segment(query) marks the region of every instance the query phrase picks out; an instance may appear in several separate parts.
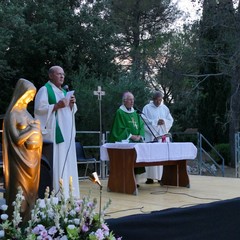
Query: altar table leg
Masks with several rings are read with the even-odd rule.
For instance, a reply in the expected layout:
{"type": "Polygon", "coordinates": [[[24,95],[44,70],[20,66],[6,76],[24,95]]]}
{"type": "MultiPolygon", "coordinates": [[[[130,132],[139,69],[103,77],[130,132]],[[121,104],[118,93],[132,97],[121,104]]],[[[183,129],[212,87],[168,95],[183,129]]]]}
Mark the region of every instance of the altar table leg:
{"type": "Polygon", "coordinates": [[[186,160],[178,160],[180,161],[175,161],[171,163],[175,165],[164,165],[163,168],[163,173],[161,181],[161,185],[168,185],[173,186],[188,187],[189,189],[190,185],[189,178],[187,173],[186,160]]]}
{"type": "Polygon", "coordinates": [[[134,171],[134,164],[136,157],[136,155],[135,150],[131,149],[108,149],[109,160],[110,162],[109,170],[108,187],[108,191],[123,193],[132,194],[138,195],[138,190],[136,185],[136,181],[134,171]]]}

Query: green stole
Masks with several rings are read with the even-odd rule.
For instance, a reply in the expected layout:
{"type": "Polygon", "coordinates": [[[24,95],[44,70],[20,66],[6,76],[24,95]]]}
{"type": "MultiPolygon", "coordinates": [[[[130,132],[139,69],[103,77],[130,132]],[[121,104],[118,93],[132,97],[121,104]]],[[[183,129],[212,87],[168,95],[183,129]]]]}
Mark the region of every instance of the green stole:
{"type": "MultiPolygon", "coordinates": [[[[60,128],[58,123],[57,116],[57,111],[55,111],[56,121],[56,127],[55,136],[55,140],[57,144],[64,142],[64,139],[60,128]]],[[[46,83],[45,86],[47,88],[48,96],[48,100],[49,104],[54,104],[58,103],[56,101],[56,97],[52,87],[49,83],[46,83]]],[[[66,91],[63,89],[64,96],[66,96],[66,91]]]]}

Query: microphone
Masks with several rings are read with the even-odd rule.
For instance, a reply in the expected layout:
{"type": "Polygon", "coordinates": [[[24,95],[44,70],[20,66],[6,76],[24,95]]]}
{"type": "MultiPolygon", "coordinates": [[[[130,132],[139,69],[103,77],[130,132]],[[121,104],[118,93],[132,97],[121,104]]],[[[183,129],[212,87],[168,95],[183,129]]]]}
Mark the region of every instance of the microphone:
{"type": "Polygon", "coordinates": [[[143,117],[142,115],[145,115],[142,111],[135,107],[134,106],[134,110],[135,110],[138,115],[139,113],[139,115],[149,130],[154,138],[154,140],[150,142],[158,142],[158,140],[156,136],[153,132],[152,130],[146,121],[143,117]]]}
{"type": "Polygon", "coordinates": [[[69,86],[68,85],[64,85],[63,88],[64,90],[68,92],[69,90],[69,86]]]}
{"type": "MultiPolygon", "coordinates": [[[[151,140],[150,143],[158,142],[159,139],[161,139],[165,141],[166,137],[169,137],[170,139],[170,141],[172,141],[172,137],[171,133],[167,133],[161,136],[156,136],[153,132],[146,120],[148,120],[147,116],[140,110],[136,107],[133,107],[137,114],[139,114],[139,115],[142,119],[146,126],[149,130],[154,138],[152,142],[151,140]],[[146,119],[143,119],[145,118],[141,115],[144,115],[146,119]]],[[[157,131],[154,128],[155,132],[157,131]]]]}

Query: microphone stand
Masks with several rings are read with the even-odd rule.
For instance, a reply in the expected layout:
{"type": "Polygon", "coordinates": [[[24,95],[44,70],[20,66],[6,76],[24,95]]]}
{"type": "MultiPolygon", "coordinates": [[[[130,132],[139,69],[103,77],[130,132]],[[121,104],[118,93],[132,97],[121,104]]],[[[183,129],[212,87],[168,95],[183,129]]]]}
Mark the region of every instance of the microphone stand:
{"type": "Polygon", "coordinates": [[[158,142],[158,139],[157,138],[150,127],[149,126],[146,121],[142,116],[141,114],[143,113],[139,110],[137,108],[136,111],[139,115],[149,130],[154,138],[154,140],[149,142],[158,142]]]}

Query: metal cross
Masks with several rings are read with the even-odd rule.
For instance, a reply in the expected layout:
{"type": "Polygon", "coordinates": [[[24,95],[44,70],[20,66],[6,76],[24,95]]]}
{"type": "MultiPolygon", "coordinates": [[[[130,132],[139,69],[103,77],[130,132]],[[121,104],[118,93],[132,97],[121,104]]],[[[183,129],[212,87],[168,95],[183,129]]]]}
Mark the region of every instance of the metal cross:
{"type": "Polygon", "coordinates": [[[104,144],[105,142],[105,136],[102,132],[102,121],[101,108],[101,104],[102,96],[106,95],[105,94],[105,93],[106,92],[101,90],[101,86],[98,86],[98,90],[93,92],[95,96],[96,95],[98,96],[99,104],[99,124],[100,130],[99,141],[100,145],[104,144]]]}
{"type": "Polygon", "coordinates": [[[98,90],[96,91],[94,91],[94,95],[97,95],[98,96],[98,100],[102,101],[100,100],[102,100],[102,96],[106,95],[105,94],[105,93],[106,92],[101,90],[101,86],[98,86],[98,90]]]}

